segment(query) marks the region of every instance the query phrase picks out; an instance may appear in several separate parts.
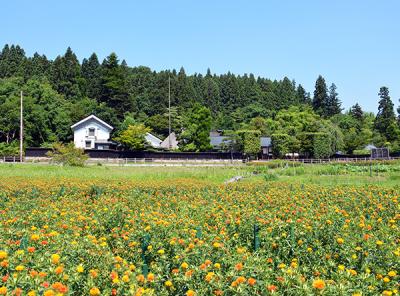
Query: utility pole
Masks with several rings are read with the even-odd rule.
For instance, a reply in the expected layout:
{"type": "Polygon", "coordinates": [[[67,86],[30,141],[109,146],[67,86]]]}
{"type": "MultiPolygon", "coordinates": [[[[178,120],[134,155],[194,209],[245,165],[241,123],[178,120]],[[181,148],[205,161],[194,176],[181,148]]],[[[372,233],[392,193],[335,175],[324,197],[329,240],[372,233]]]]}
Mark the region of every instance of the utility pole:
{"type": "Polygon", "coordinates": [[[169,103],[168,107],[169,113],[168,112],[169,120],[169,133],[168,137],[169,141],[169,150],[170,150],[172,145],[171,144],[171,99],[170,95],[171,97],[170,84],[170,77],[169,75],[168,82],[168,97],[169,103]]]}
{"type": "Polygon", "coordinates": [[[22,164],[23,160],[23,93],[21,90],[20,95],[20,161],[22,164]]]}

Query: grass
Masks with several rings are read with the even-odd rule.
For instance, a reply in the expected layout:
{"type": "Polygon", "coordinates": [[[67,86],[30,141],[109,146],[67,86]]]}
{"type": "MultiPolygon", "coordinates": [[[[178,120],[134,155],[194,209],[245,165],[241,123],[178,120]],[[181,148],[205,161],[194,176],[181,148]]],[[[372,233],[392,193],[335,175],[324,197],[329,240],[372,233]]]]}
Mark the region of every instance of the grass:
{"type": "Polygon", "coordinates": [[[66,167],[51,165],[25,164],[0,164],[0,176],[3,178],[24,178],[26,177],[34,179],[56,179],[60,178],[90,180],[129,180],[134,181],[157,180],[167,180],[186,179],[206,181],[214,183],[222,183],[231,177],[244,174],[246,170],[246,167],[178,167],[170,167],[166,166],[162,167],[129,166],[125,167],[117,166],[99,166],[77,167],[66,167]]]}
{"type": "Polygon", "coordinates": [[[81,168],[50,165],[28,164],[0,164],[0,178],[37,179],[49,180],[62,178],[86,181],[92,180],[97,181],[119,181],[161,181],[190,180],[221,184],[235,176],[243,176],[247,177],[244,182],[281,182],[297,184],[314,184],[326,186],[347,185],[378,185],[388,187],[395,187],[400,186],[400,161],[389,163],[376,163],[370,168],[369,164],[297,164],[293,167],[291,163],[277,166],[270,163],[265,165],[233,166],[219,167],[213,166],[205,167],[181,166],[177,167],[171,166],[159,166],[155,167],[149,166],[90,166],[81,168]]]}

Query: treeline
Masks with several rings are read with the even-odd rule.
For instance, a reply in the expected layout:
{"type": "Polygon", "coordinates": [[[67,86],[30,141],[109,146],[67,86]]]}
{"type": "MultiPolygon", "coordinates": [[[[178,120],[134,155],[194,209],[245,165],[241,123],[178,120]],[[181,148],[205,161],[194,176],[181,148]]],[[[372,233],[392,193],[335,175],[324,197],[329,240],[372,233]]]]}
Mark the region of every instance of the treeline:
{"type": "MultiPolygon", "coordinates": [[[[17,45],[5,45],[0,54],[0,141],[9,144],[15,143],[19,135],[19,92],[23,90],[25,101],[25,116],[26,146],[45,146],[56,141],[67,142],[72,140],[71,125],[90,114],[95,114],[115,127],[117,132],[126,118],[134,118],[135,122],[142,123],[160,137],[165,137],[168,133],[168,80],[171,80],[172,129],[178,134],[187,134],[191,129],[185,124],[195,124],[189,115],[192,109],[200,105],[209,109],[211,114],[211,128],[233,131],[261,128],[260,133],[264,135],[281,134],[287,150],[299,149],[300,145],[295,145],[294,138],[299,138],[299,127],[290,124],[291,118],[287,117],[286,129],[272,127],[286,114],[306,112],[315,117],[317,122],[330,123],[331,127],[312,128],[312,132],[324,132],[335,129],[339,130],[336,138],[343,138],[335,148],[350,151],[362,148],[364,144],[390,145],[392,149],[397,149],[399,140],[399,127],[387,87],[380,90],[381,103],[376,118],[371,114],[365,114],[358,104],[343,114],[335,83],[328,86],[322,75],[318,78],[312,95],[299,84],[286,77],[279,81],[255,76],[253,74],[237,75],[230,73],[217,75],[208,70],[205,75],[199,74],[187,75],[183,69],[156,72],[147,67],[129,67],[124,60],[120,61],[114,52],[100,62],[95,53],[80,62],[70,47],[54,60],[50,60],[44,55],[36,53],[31,57],[27,57],[23,49],[17,45]],[[269,126],[258,127],[253,124],[264,120],[269,126]]],[[[195,145],[187,145],[190,149],[199,150],[195,145]]],[[[308,132],[306,127],[301,133],[308,132]]]]}

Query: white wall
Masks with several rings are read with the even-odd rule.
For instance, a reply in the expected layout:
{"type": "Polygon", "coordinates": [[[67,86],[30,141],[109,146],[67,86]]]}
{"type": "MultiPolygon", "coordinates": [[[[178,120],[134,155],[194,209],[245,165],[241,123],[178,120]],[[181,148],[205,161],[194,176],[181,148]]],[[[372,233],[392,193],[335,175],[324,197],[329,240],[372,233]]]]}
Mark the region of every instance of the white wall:
{"type": "Polygon", "coordinates": [[[75,128],[74,133],[74,143],[77,148],[89,149],[90,148],[86,148],[85,142],[90,140],[91,142],[91,149],[95,149],[95,145],[94,141],[105,141],[109,140],[110,136],[110,130],[99,123],[95,120],[92,119],[85,122],[75,128]],[[93,137],[89,137],[89,128],[95,128],[95,136],[93,137]]]}

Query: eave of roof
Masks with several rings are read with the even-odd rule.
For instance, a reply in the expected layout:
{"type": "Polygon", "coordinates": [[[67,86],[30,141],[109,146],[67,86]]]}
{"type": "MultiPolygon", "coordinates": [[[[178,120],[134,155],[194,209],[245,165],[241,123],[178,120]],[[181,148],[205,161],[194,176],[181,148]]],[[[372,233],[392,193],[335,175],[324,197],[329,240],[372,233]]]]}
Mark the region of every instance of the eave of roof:
{"type": "Polygon", "coordinates": [[[93,119],[97,121],[111,130],[113,129],[113,127],[102,120],[93,114],[85,118],[71,126],[71,129],[73,129],[83,123],[89,120],[93,119]]]}

